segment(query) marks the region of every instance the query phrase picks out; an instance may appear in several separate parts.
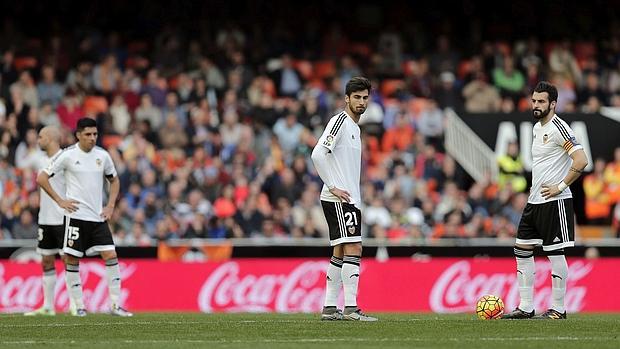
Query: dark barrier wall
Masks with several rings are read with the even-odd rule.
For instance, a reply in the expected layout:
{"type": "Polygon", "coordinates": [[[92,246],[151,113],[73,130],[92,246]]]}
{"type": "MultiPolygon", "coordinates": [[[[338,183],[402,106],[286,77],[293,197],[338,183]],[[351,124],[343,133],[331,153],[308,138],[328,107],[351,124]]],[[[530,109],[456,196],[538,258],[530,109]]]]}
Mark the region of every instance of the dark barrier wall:
{"type": "MultiPolygon", "coordinates": [[[[576,133],[578,140],[583,143],[585,148],[590,150],[593,158],[601,157],[608,161],[612,160],[613,156],[613,151],[615,147],[620,147],[620,123],[616,121],[599,114],[587,114],[577,113],[575,114],[564,114],[558,115],[570,125],[576,133]],[[585,128],[587,132],[587,140],[581,139],[580,134],[582,124],[585,124],[585,128]]],[[[513,125],[521,145],[524,137],[531,136],[531,127],[527,128],[529,135],[522,134],[526,128],[522,128],[522,124],[527,123],[534,125],[536,121],[530,113],[492,114],[476,114],[460,113],[459,115],[464,122],[490,147],[495,151],[498,147],[498,141],[502,142],[500,134],[501,132],[505,138],[509,132],[505,126],[507,122],[513,125]],[[499,128],[503,125],[503,129],[499,128]]]]}
{"type": "MultiPolygon", "coordinates": [[[[385,257],[387,252],[387,257],[417,257],[422,258],[429,257],[513,257],[513,246],[453,246],[449,247],[443,246],[387,246],[379,255],[385,257]]],[[[331,254],[331,248],[327,246],[238,246],[233,248],[232,258],[292,258],[307,257],[328,258],[331,254]]],[[[153,259],[157,258],[157,247],[117,247],[119,258],[140,258],[153,259]]],[[[620,246],[597,246],[591,244],[587,246],[578,246],[566,250],[567,256],[582,257],[588,247],[597,247],[601,257],[620,257],[620,246]]],[[[0,252],[0,260],[25,258],[29,259],[37,257],[34,248],[1,247],[0,252]]],[[[378,256],[378,247],[366,246],[363,251],[363,256],[372,258],[378,256]]],[[[539,248],[536,255],[541,255],[539,248]]]]}
{"type": "MultiPolygon", "coordinates": [[[[490,148],[500,155],[504,153],[508,142],[512,139],[517,139],[520,145],[522,159],[524,159],[526,170],[530,170],[532,131],[533,126],[536,122],[531,113],[491,114],[477,114],[459,113],[461,118],[490,148]]],[[[590,114],[576,113],[558,115],[569,124],[575,133],[576,137],[583,145],[587,155],[592,158],[586,170],[590,170],[595,158],[601,157],[608,161],[612,161],[614,149],[620,146],[620,123],[599,114],[590,114]]],[[[586,223],[584,209],[583,176],[570,186],[575,200],[575,210],[578,223],[582,224],[586,223]]],[[[532,182],[528,172],[528,183],[532,182]]]]}

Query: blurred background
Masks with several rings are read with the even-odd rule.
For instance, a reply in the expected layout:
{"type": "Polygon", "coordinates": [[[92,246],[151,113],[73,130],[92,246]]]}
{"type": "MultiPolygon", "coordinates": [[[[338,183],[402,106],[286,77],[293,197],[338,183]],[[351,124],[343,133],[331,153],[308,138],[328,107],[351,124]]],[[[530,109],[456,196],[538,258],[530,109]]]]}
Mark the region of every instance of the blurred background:
{"type": "Polygon", "coordinates": [[[612,240],[620,236],[620,37],[619,1],[495,3],[492,9],[472,1],[457,3],[396,1],[388,3],[319,1],[299,6],[285,1],[165,1],[161,3],[110,0],[93,2],[49,1],[4,2],[0,6],[0,238],[4,258],[20,247],[34,245],[37,234],[38,190],[35,180],[43,156],[36,143],[38,128],[53,124],[63,128],[63,147],[76,141],[73,134],[77,118],[94,117],[100,124],[99,143],[112,154],[121,180],[121,195],[111,224],[117,246],[154,248],[163,241],[168,246],[182,245],[189,239],[233,240],[235,245],[318,245],[326,252],[327,228],[318,199],[322,184],[308,157],[329,118],[343,108],[343,88],[350,77],[364,75],[373,81],[372,101],[361,122],[364,138],[362,187],[364,202],[363,234],[372,245],[422,246],[435,244],[472,245],[471,239],[485,239],[484,246],[511,246],[529,188],[531,129],[533,122],[529,102],[532,89],[541,78],[557,84],[560,93],[557,111],[574,129],[592,161],[587,173],[573,185],[581,245],[589,238],[612,240]]]}

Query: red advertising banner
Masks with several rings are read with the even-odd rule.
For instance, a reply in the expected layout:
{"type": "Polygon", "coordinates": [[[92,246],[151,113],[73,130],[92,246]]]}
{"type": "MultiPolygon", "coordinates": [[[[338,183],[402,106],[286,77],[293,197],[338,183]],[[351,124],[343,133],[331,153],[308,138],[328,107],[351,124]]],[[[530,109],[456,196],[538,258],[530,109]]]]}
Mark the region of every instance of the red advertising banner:
{"type": "MultiPolygon", "coordinates": [[[[317,312],[321,309],[324,296],[325,272],[329,260],[303,259],[236,259],[225,262],[193,263],[172,262],[168,263],[151,260],[123,260],[121,266],[123,283],[122,299],[127,308],[133,311],[268,312],[317,312]]],[[[477,259],[437,258],[421,261],[404,258],[392,258],[385,262],[368,259],[362,261],[362,265],[358,303],[365,311],[410,312],[473,312],[476,299],[485,294],[495,294],[503,298],[509,310],[518,305],[518,288],[516,284],[515,262],[512,258],[477,259]]],[[[620,311],[620,299],[611,291],[620,288],[620,279],[613,277],[620,262],[618,258],[593,260],[569,259],[569,275],[565,305],[569,312],[620,311]]],[[[41,267],[35,263],[4,262],[0,263],[0,312],[22,312],[38,307],[42,304],[41,267]]],[[[83,260],[80,266],[86,306],[90,312],[107,311],[109,306],[105,267],[101,261],[83,260]]],[[[547,309],[551,297],[550,263],[544,258],[537,258],[535,295],[536,309],[547,309]]],[[[68,309],[68,302],[62,265],[58,264],[55,302],[58,310],[68,309]]]]}

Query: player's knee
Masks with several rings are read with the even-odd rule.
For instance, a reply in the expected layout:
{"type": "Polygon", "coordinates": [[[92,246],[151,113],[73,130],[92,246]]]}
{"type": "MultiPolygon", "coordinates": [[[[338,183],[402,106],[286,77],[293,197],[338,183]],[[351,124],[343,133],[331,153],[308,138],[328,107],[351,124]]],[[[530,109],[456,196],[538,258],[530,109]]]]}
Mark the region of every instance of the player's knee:
{"type": "Polygon", "coordinates": [[[343,248],[344,250],[344,255],[362,256],[362,247],[361,243],[348,243],[350,244],[345,244],[343,248]]]}
{"type": "Polygon", "coordinates": [[[66,254],[65,253],[64,260],[65,264],[78,265],[79,263],[79,259],[76,257],[66,254]]]}
{"type": "Polygon", "coordinates": [[[100,253],[101,257],[105,260],[115,259],[117,258],[117,254],[116,254],[115,250],[110,250],[112,251],[103,251],[100,253]]]}
{"type": "Polygon", "coordinates": [[[41,264],[42,264],[43,271],[47,271],[55,269],[55,260],[54,256],[42,256],[42,260],[41,264]]]}

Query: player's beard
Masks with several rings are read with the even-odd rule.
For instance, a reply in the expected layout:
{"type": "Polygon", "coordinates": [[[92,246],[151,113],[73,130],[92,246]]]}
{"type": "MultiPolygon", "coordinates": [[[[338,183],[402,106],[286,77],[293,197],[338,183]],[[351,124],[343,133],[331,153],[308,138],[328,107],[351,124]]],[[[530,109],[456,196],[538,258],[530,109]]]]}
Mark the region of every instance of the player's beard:
{"type": "Polygon", "coordinates": [[[549,107],[545,110],[535,109],[533,110],[533,114],[534,118],[538,119],[542,119],[546,117],[550,112],[550,107],[549,107]],[[539,111],[540,113],[541,114],[537,114],[536,111],[539,111]]]}
{"type": "Polygon", "coordinates": [[[349,109],[359,117],[365,112],[367,108],[362,106],[359,106],[355,108],[354,107],[352,103],[349,103],[348,105],[349,109]]]}

